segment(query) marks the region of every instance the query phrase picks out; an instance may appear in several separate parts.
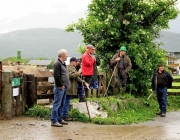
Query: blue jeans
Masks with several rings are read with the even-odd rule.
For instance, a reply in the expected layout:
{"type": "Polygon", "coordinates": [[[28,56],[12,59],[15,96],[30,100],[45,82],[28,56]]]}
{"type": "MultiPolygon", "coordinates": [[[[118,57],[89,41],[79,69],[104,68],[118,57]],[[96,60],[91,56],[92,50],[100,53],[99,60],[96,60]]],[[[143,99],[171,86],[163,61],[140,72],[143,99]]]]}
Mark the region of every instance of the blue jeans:
{"type": "Polygon", "coordinates": [[[159,105],[159,107],[162,112],[162,113],[166,113],[166,109],[167,99],[167,87],[163,87],[165,88],[158,88],[157,91],[157,98],[159,105]]]}
{"type": "Polygon", "coordinates": [[[92,88],[97,89],[98,89],[98,80],[94,80],[90,86],[90,89],[94,89],[92,88]]]}
{"type": "Polygon", "coordinates": [[[77,92],[79,99],[84,99],[84,91],[82,85],[82,83],[78,83],[77,87],[77,91],[78,93],[77,92]]]}
{"type": "Polygon", "coordinates": [[[62,117],[64,118],[68,118],[68,114],[70,101],[71,99],[71,95],[66,95],[66,99],[65,102],[62,113],[62,117]]]}
{"type": "Polygon", "coordinates": [[[54,123],[59,122],[57,121],[62,121],[62,110],[65,103],[66,94],[67,90],[67,88],[62,89],[58,88],[60,87],[54,86],[53,93],[54,91],[54,101],[52,109],[51,118],[51,122],[54,123]]]}

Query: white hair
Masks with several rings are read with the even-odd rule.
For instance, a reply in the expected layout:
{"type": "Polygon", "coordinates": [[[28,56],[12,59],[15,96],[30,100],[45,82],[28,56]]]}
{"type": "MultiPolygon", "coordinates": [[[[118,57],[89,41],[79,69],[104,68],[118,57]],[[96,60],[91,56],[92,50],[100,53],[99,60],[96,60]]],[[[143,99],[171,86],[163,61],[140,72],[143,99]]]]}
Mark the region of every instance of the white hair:
{"type": "Polygon", "coordinates": [[[61,49],[60,51],[59,49],[58,56],[59,57],[63,56],[62,55],[67,53],[67,50],[63,49],[61,49]]]}

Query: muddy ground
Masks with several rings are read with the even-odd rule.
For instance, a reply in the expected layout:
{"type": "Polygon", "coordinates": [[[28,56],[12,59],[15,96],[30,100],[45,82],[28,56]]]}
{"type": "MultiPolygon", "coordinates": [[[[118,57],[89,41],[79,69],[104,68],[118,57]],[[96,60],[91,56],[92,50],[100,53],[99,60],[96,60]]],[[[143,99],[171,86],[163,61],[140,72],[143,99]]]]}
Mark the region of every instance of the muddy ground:
{"type": "Polygon", "coordinates": [[[180,111],[176,112],[171,112],[166,114],[168,115],[164,118],[157,116],[155,120],[142,123],[138,124],[126,125],[97,125],[88,123],[75,122],[73,121],[66,125],[62,127],[51,127],[50,121],[46,120],[40,120],[32,118],[26,117],[15,117],[11,120],[0,120],[0,140],[180,140],[180,111]]]}

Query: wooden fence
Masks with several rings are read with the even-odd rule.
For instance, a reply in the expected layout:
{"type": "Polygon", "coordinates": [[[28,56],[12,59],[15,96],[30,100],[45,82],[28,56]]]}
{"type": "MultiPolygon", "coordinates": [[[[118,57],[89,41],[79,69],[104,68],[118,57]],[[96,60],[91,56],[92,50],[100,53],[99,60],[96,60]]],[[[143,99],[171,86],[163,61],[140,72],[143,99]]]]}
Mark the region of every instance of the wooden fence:
{"type": "MultiPolygon", "coordinates": [[[[0,116],[3,115],[6,119],[10,119],[14,116],[19,116],[25,113],[26,110],[36,104],[38,99],[49,99],[54,98],[53,89],[54,85],[52,83],[48,82],[48,77],[36,77],[32,74],[25,74],[13,75],[13,72],[9,71],[7,72],[3,72],[2,75],[2,87],[3,87],[1,91],[2,92],[0,102],[1,106],[0,107],[0,116]],[[15,77],[20,77],[20,84],[18,87],[12,87],[12,78],[14,78],[15,77]],[[14,88],[18,88],[19,89],[19,93],[17,96],[13,96],[13,90],[14,88]]],[[[106,77],[105,73],[100,73],[98,77],[99,77],[99,88],[96,96],[93,92],[90,96],[87,97],[91,97],[95,95],[94,97],[100,97],[100,94],[103,94],[103,90],[106,86],[106,83],[102,81],[106,81],[106,77]]]]}
{"type": "MultiPolygon", "coordinates": [[[[173,85],[172,88],[173,89],[168,90],[168,95],[173,95],[180,96],[180,85],[178,86],[173,85]]],[[[178,78],[176,79],[174,79],[173,83],[180,83],[180,79],[178,78]]]]}

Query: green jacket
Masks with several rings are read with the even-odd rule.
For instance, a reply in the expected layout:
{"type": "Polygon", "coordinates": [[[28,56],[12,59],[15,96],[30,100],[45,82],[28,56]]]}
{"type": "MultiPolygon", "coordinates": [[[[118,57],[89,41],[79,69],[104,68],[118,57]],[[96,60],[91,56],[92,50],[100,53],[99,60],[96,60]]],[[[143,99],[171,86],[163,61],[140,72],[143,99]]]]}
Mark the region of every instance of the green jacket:
{"type": "Polygon", "coordinates": [[[70,84],[68,87],[67,94],[68,95],[77,95],[77,82],[80,82],[83,83],[81,82],[85,83],[85,81],[81,79],[80,74],[81,76],[81,74],[77,72],[76,68],[73,66],[70,65],[67,67],[69,76],[70,84]]]}
{"type": "MultiPolygon", "coordinates": [[[[131,61],[129,57],[130,56],[125,55],[124,58],[124,65],[125,71],[129,76],[129,72],[132,66],[131,61]]],[[[112,59],[111,58],[110,64],[114,66],[114,69],[115,67],[117,63],[118,62],[114,60],[119,57],[120,57],[119,52],[115,54],[112,59]]],[[[117,66],[114,72],[113,76],[118,76],[118,68],[117,66]]]]}

